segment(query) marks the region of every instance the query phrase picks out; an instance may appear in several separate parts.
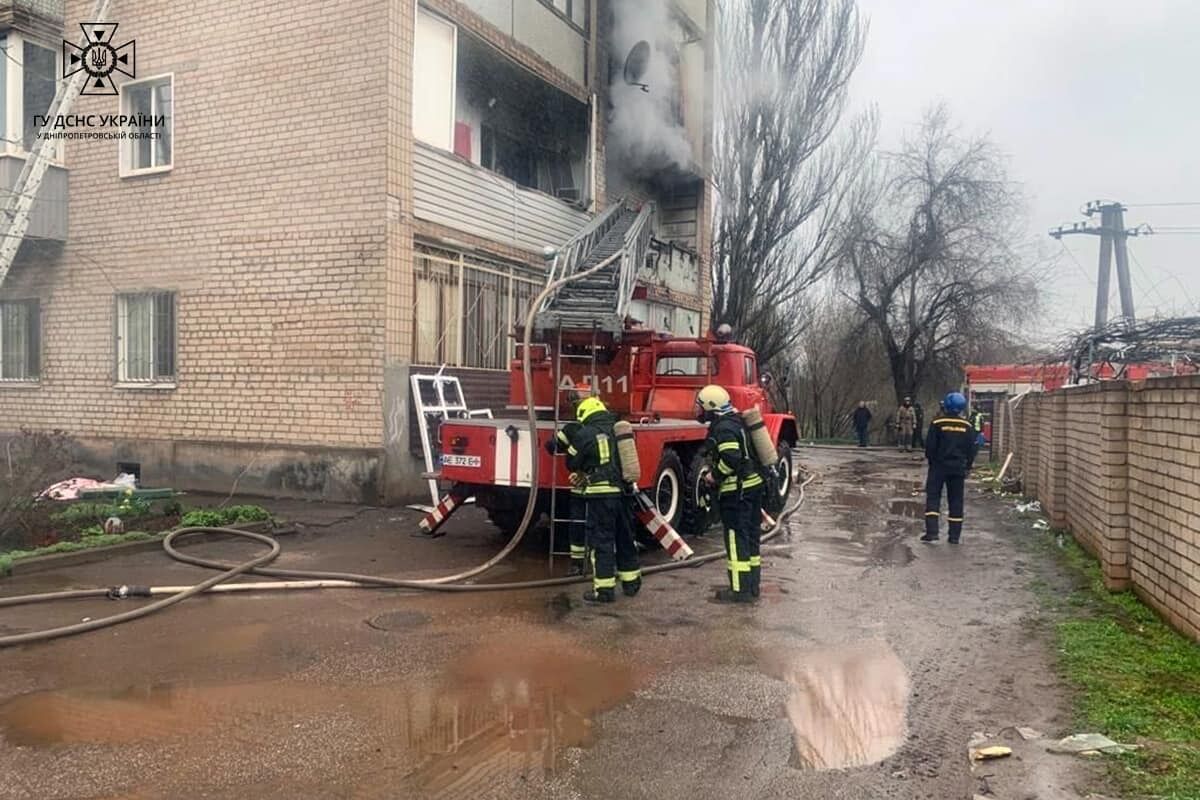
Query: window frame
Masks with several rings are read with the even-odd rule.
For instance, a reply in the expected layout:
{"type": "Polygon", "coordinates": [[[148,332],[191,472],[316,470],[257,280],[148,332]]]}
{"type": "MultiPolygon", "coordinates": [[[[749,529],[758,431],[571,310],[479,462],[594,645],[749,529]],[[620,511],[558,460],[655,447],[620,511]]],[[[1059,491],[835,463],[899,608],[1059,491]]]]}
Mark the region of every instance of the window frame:
{"type": "Polygon", "coordinates": [[[532,302],[544,285],[545,277],[528,265],[495,259],[433,243],[418,240],[414,249],[412,335],[408,352],[410,364],[424,366],[447,366],[498,372],[507,371],[516,353],[515,342],[510,334],[513,326],[523,318],[529,308],[518,301],[532,302]],[[468,357],[467,346],[473,342],[468,318],[479,305],[489,280],[499,284],[494,296],[499,301],[493,311],[499,324],[493,343],[505,339],[502,353],[492,349],[481,351],[477,362],[498,361],[498,366],[481,366],[468,357]],[[422,359],[420,351],[423,346],[421,309],[426,307],[419,302],[422,295],[420,284],[424,279],[437,287],[437,302],[427,308],[427,314],[436,311],[437,319],[433,326],[437,340],[432,344],[436,360],[422,359]],[[425,264],[433,264],[443,271],[443,275],[433,275],[425,264]],[[507,311],[507,323],[500,312],[502,305],[507,311]],[[451,308],[447,304],[447,293],[452,293],[451,308]],[[468,301],[473,298],[475,303],[468,308],[468,301]]]}
{"type": "Polygon", "coordinates": [[[555,4],[554,0],[538,0],[542,4],[577,31],[585,35],[589,34],[590,16],[590,0],[565,0],[567,11],[560,10],[555,4]],[[573,20],[571,12],[575,4],[582,4],[584,21],[581,26],[573,20]]]}
{"type": "Polygon", "coordinates": [[[140,291],[119,292],[114,297],[114,364],[116,388],[133,389],[173,389],[177,387],[179,367],[178,360],[178,291],[164,289],[149,289],[140,291]],[[170,375],[160,375],[156,361],[158,356],[158,343],[155,338],[158,332],[153,305],[151,310],[150,339],[149,348],[151,356],[150,369],[152,375],[148,378],[130,377],[128,373],[128,323],[129,303],[131,299],[148,298],[154,305],[157,297],[170,297],[170,326],[172,371],[170,375]]]}
{"type": "MultiPolygon", "coordinates": [[[[5,63],[1,78],[4,82],[3,96],[0,100],[5,105],[3,119],[0,119],[0,156],[6,155],[24,159],[31,153],[24,146],[24,45],[28,42],[54,53],[55,64],[54,79],[56,93],[62,82],[62,61],[61,46],[49,44],[38,38],[11,28],[0,35],[0,44],[5,52],[0,57],[5,63]]],[[[60,167],[65,167],[65,149],[63,140],[57,140],[53,149],[50,164],[60,167]]]]}
{"type": "Polygon", "coordinates": [[[41,380],[41,367],[43,350],[40,300],[36,298],[21,298],[0,301],[0,386],[26,386],[39,384],[41,380]],[[6,306],[24,306],[29,314],[27,326],[24,332],[26,353],[25,358],[25,374],[19,377],[7,378],[3,376],[3,365],[4,311],[6,306]],[[30,355],[34,356],[34,368],[30,370],[30,355]]]}
{"type": "MultiPolygon", "coordinates": [[[[167,72],[142,78],[126,81],[118,87],[118,103],[119,113],[123,115],[129,114],[126,90],[144,84],[151,84],[151,115],[156,116],[154,107],[157,101],[153,85],[165,81],[170,86],[171,100],[171,113],[166,125],[170,143],[170,162],[165,165],[137,168],[132,167],[133,148],[139,140],[131,139],[117,139],[118,152],[119,178],[131,178],[172,172],[175,165],[175,122],[177,114],[177,100],[174,90],[175,72],[167,72]]],[[[151,153],[153,158],[155,140],[151,139],[151,153]]],[[[128,127],[123,130],[127,133],[137,129],[128,127]]]]}

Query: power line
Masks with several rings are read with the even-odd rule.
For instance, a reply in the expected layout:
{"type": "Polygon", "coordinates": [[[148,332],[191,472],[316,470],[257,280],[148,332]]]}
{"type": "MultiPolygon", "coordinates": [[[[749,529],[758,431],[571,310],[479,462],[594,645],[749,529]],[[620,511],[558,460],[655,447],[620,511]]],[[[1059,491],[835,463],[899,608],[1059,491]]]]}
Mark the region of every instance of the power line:
{"type": "Polygon", "coordinates": [[[1086,281],[1090,283],[1095,289],[1096,283],[1095,278],[1093,277],[1061,239],[1059,239],[1060,245],[1084,277],[1086,281]]]}
{"type": "Polygon", "coordinates": [[[1200,206],[1200,201],[1192,201],[1190,202],[1179,202],[1149,203],[1125,204],[1128,207],[1170,207],[1193,206],[1200,206]]]}
{"type": "MultiPolygon", "coordinates": [[[[1168,279],[1172,280],[1177,285],[1184,297],[1190,307],[1195,305],[1194,301],[1182,280],[1172,271],[1164,267],[1156,267],[1168,276],[1168,279]]],[[[1135,252],[1129,251],[1134,261],[1140,269],[1144,269],[1137,258],[1135,252]]],[[[1155,287],[1156,289],[1164,281],[1160,281],[1155,287]]]]}

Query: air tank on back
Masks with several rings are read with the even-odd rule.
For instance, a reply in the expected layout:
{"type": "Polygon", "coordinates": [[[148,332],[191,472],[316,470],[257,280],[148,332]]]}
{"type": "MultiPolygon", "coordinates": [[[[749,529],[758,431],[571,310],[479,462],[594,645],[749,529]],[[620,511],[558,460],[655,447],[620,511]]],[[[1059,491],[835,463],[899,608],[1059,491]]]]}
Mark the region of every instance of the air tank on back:
{"type": "Polygon", "coordinates": [[[755,406],[741,413],[748,432],[751,446],[758,461],[765,466],[774,466],[778,460],[776,449],[766,428],[762,415],[755,406]]]}
{"type": "Polygon", "coordinates": [[[627,421],[622,420],[615,423],[613,427],[621,469],[623,479],[627,482],[636,485],[641,476],[640,463],[634,437],[633,426],[627,421]]]}

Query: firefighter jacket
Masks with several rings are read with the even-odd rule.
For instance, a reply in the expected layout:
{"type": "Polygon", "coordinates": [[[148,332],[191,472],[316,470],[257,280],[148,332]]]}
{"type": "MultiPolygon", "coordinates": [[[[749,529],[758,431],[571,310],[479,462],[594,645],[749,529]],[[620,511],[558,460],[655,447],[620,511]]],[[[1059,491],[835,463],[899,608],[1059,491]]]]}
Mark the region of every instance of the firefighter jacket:
{"type": "Polygon", "coordinates": [[[931,468],[939,470],[944,476],[965,476],[971,469],[977,453],[976,433],[967,420],[957,416],[940,416],[931,422],[926,439],[926,458],[931,468]]]}
{"type": "Polygon", "coordinates": [[[586,497],[621,494],[622,481],[615,438],[611,430],[616,418],[608,412],[600,412],[590,416],[574,429],[567,448],[567,466],[572,472],[582,474],[584,481],[576,485],[573,492],[586,497]]]}
{"type": "Polygon", "coordinates": [[[711,423],[705,443],[705,450],[714,455],[714,471],[721,495],[745,489],[761,487],[763,483],[758,464],[749,446],[749,438],[742,418],[737,413],[728,413],[719,416],[711,423]]]}
{"type": "Polygon", "coordinates": [[[984,416],[982,412],[978,411],[974,411],[971,415],[971,420],[972,426],[976,432],[982,432],[983,430],[984,416]]]}
{"type": "MultiPolygon", "coordinates": [[[[550,455],[569,455],[572,450],[572,443],[581,427],[580,423],[572,421],[567,423],[556,432],[555,436],[547,440],[545,448],[550,455]]],[[[572,485],[571,491],[572,495],[583,495],[584,484],[572,485]]]]}

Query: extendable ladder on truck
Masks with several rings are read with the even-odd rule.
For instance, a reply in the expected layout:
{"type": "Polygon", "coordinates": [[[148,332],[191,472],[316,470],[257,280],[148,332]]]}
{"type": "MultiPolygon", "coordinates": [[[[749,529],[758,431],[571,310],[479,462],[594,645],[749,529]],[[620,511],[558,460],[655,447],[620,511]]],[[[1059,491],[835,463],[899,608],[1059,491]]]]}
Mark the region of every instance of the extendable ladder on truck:
{"type": "MultiPolygon", "coordinates": [[[[652,203],[634,209],[621,200],[595,218],[574,238],[560,249],[551,266],[548,283],[585,271],[614,256],[620,254],[609,266],[586,278],[562,287],[548,298],[535,316],[534,328],[545,342],[552,333],[556,339],[553,374],[555,383],[554,425],[557,432],[564,421],[561,416],[563,395],[576,389],[574,376],[564,369],[564,362],[588,362],[588,373],[583,378],[594,392],[597,388],[597,354],[607,341],[618,342],[623,332],[639,271],[650,247],[652,203]],[[564,332],[573,333],[576,343],[583,336],[589,337],[585,352],[564,353],[564,332]]],[[[558,490],[570,488],[558,485],[556,468],[551,477],[549,514],[551,526],[548,549],[548,562],[551,570],[556,555],[568,555],[555,549],[555,533],[559,524],[585,524],[585,520],[572,518],[578,513],[573,506],[570,516],[560,516],[558,509],[558,490]]]]}

